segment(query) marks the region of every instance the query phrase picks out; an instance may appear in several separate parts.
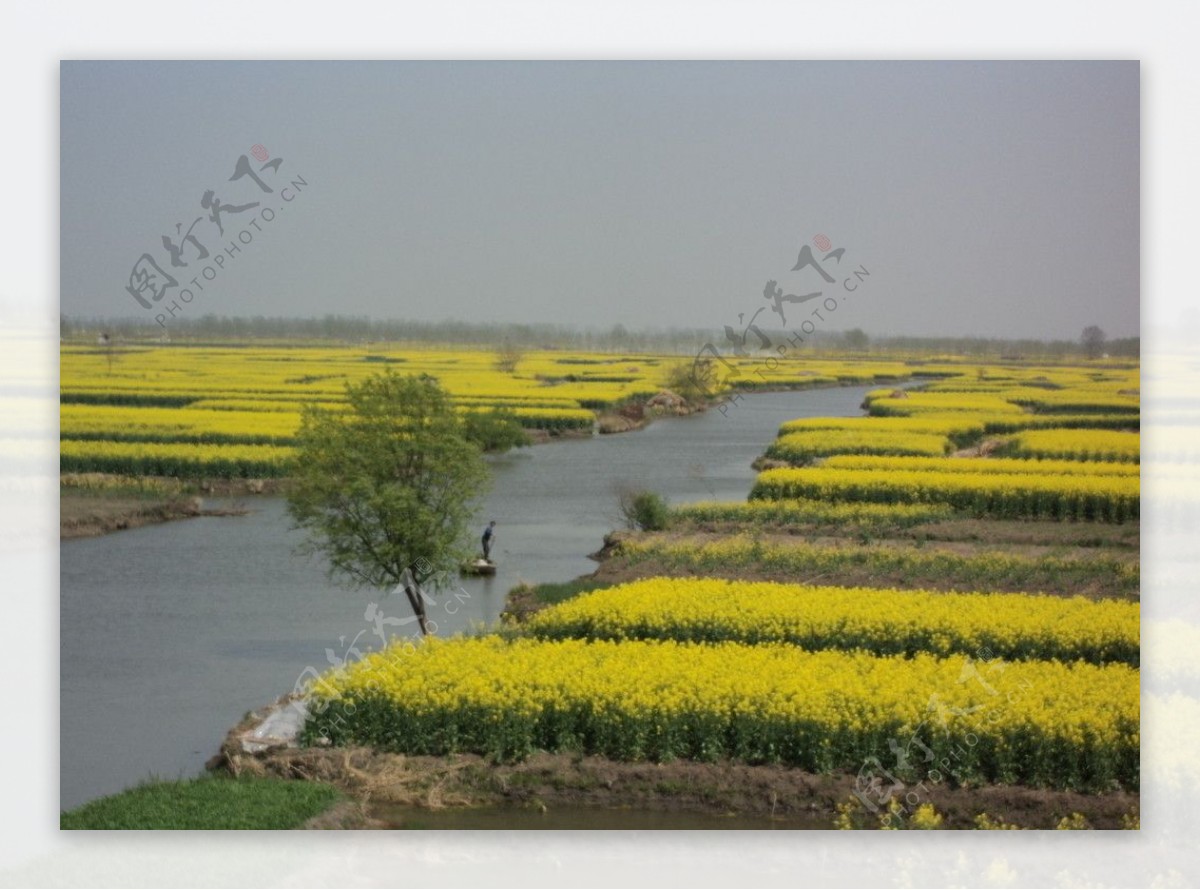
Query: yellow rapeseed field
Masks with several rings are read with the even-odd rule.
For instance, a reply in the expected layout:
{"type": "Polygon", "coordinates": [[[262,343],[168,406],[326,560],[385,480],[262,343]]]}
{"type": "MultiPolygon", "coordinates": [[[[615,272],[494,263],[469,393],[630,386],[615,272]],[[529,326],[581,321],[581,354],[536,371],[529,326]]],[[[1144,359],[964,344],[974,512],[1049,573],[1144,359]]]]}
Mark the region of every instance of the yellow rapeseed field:
{"type": "Polygon", "coordinates": [[[944,503],[969,513],[1012,519],[1045,518],[1118,522],[1139,518],[1139,478],[1117,475],[1046,475],[1018,472],[945,472],[914,470],[886,470],[815,467],[774,469],[761,472],[749,497],[754,499],[804,498],[891,503],[944,503]]]}
{"type": "MultiPolygon", "coordinates": [[[[959,782],[1004,782],[1093,791],[1139,787],[1139,610],[1136,603],[1018,593],[940,592],[882,587],[847,588],[696,577],[652,577],[574,597],[496,635],[393,645],[314,683],[305,737],[417,754],[471,751],[511,759],[539,750],[593,753],[625,760],[721,759],[784,764],[811,770],[858,770],[867,759],[902,749],[947,769],[959,782]]],[[[770,375],[726,377],[726,385],[748,389],[896,381],[914,373],[936,375],[934,382],[901,395],[885,386],[868,395],[865,418],[803,418],[784,424],[769,456],[812,466],[764,471],[746,503],[677,505],[672,523],[765,525],[776,531],[832,523],[864,533],[963,516],[1120,522],[1139,517],[1139,480],[1136,464],[1094,460],[1080,452],[1004,453],[1019,444],[1092,440],[1099,429],[1136,444],[1139,422],[1136,368],[968,366],[952,362],[901,363],[781,362],[770,375]]],[[[1074,590],[1103,576],[1117,596],[1137,594],[1138,563],[1102,555],[1089,559],[983,551],[960,553],[934,547],[828,546],[785,535],[680,536],[676,531],[621,541],[614,557],[656,573],[735,574],[744,569],[798,579],[860,570],[870,577],[931,578],[956,590],[1074,590]]],[[[535,389],[492,387],[482,359],[445,353],[440,367],[462,409],[495,404],[528,411],[596,410],[636,385],[656,358],[539,355],[525,366],[541,381],[535,389]]],[[[253,395],[228,389],[178,409],[243,409],[253,395]]],[[[289,399],[286,388],[263,393],[266,401],[289,399]]]]}
{"type": "Polygon", "coordinates": [[[996,473],[1012,475],[1087,475],[1138,478],[1138,467],[1129,464],[1048,459],[994,458],[983,460],[971,458],[931,459],[916,457],[888,457],[845,455],[831,457],[822,462],[821,466],[831,469],[932,472],[937,473],[996,473]]]}
{"type": "Polygon", "coordinates": [[[808,652],[783,644],[507,640],[493,636],[392,645],[314,683],[306,737],[417,754],[471,751],[502,757],[521,757],[539,749],[583,751],[625,760],[712,759],[727,757],[754,763],[782,763],[811,770],[858,769],[865,758],[887,750],[888,739],[907,746],[915,739],[937,759],[945,758],[961,781],[985,780],[1094,790],[1138,785],[1139,672],[1121,664],[1098,666],[1085,663],[977,661],[961,656],[880,657],[861,652],[808,652]]]}
{"type": "MultiPolygon", "coordinates": [[[[208,474],[256,475],[267,465],[257,457],[238,467],[244,452],[221,450],[231,446],[290,446],[306,404],[336,409],[343,404],[345,386],[384,368],[436,377],[462,412],[505,411],[526,427],[550,430],[592,430],[598,412],[658,393],[672,368],[691,365],[691,356],[637,355],[531,350],[520,355],[514,369],[500,370],[494,349],[285,345],[266,343],[230,346],[130,344],[101,347],[67,344],[61,348],[61,436],[74,444],[64,449],[60,468],[66,473],[116,465],[114,454],[127,458],[121,472],[159,473],[167,470],[208,474]],[[171,444],[173,449],[142,449],[142,459],[131,449],[106,449],[104,442],[171,444]]],[[[791,388],[904,379],[923,369],[908,362],[781,359],[766,370],[760,360],[729,358],[716,388],[791,388]]],[[[275,475],[284,469],[281,460],[272,460],[268,469],[275,475]]]]}
{"type": "Polygon", "coordinates": [[[1071,461],[1102,462],[1106,461],[1138,463],[1140,459],[1140,433],[1100,429],[1048,429],[1022,432],[1014,437],[1009,448],[1010,453],[1023,457],[1055,459],[1059,458],[1071,461]]]}
{"type": "Polygon", "coordinates": [[[984,651],[1005,659],[1081,659],[1098,663],[1117,661],[1139,665],[1139,606],[1135,603],[999,593],[949,593],[888,589],[829,587],[702,578],[649,578],[584,594],[536,614],[527,625],[533,634],[546,638],[625,639],[671,639],[683,642],[787,642],[809,649],[862,649],[879,654],[977,654],[984,651]]]}

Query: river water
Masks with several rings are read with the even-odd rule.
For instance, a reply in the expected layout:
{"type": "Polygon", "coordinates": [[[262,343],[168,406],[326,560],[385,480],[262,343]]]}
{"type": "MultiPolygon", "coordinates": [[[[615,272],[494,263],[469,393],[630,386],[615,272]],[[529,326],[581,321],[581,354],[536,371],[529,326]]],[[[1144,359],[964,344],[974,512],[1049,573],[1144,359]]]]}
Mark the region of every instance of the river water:
{"type": "MultiPolygon", "coordinates": [[[[334,660],[379,646],[385,635],[413,633],[406,599],[373,591],[347,591],[327,581],[323,561],[294,553],[302,537],[291,528],[282,498],[247,498],[240,503],[251,511],[247,516],[195,518],[61,543],[60,805],[67,809],[151,777],[175,778],[197,774],[241,716],[290,691],[307,667],[323,670],[334,660]]],[[[492,555],[500,568],[495,578],[461,578],[461,588],[444,592],[429,610],[441,636],[497,620],[507,591],[517,583],[567,581],[596,568],[587,555],[601,548],[603,535],[620,524],[615,491],[622,485],[651,488],[674,502],[745,499],[756,475],[750,466],[786,420],[803,416],[855,416],[869,386],[751,395],[726,409],[682,418],[664,418],[637,432],[536,446],[492,459],[494,486],[481,502],[478,527],[496,519],[497,536],[492,555]]]]}

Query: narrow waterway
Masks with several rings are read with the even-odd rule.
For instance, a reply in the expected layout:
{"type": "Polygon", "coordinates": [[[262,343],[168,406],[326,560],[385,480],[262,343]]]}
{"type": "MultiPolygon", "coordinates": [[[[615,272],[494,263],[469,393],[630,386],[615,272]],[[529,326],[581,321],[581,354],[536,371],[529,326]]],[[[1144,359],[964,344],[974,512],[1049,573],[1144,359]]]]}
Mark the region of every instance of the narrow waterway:
{"type": "MultiPolygon", "coordinates": [[[[281,498],[247,498],[241,504],[252,511],[241,517],[204,517],[61,543],[60,803],[66,809],[153,776],[172,778],[198,774],[230,728],[248,712],[290,690],[308,666],[321,671],[337,660],[377,647],[387,635],[414,633],[404,598],[338,588],[326,580],[324,563],[294,553],[301,538],[291,527],[281,498]]],[[[755,475],[750,466],[786,420],[800,416],[855,416],[869,386],[752,395],[721,412],[658,420],[642,431],[528,448],[494,459],[494,485],[481,503],[478,527],[496,519],[495,578],[462,579],[460,589],[444,591],[430,611],[442,636],[497,620],[508,589],[520,582],[565,581],[591,571],[604,534],[620,524],[615,493],[620,486],[648,487],[674,502],[745,499],[755,475]]]]}

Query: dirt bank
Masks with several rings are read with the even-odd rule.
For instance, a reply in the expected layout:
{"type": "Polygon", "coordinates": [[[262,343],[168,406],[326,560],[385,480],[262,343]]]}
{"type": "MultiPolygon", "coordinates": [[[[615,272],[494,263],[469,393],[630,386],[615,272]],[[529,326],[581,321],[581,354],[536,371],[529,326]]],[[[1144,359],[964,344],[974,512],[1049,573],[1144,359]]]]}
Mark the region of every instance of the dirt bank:
{"type": "Polygon", "coordinates": [[[538,428],[525,428],[525,433],[529,436],[532,445],[541,445],[564,440],[583,440],[592,438],[593,433],[589,430],[569,429],[551,431],[538,428]]]}
{"type": "Polygon", "coordinates": [[[63,493],[60,499],[60,540],[97,536],[151,524],[206,515],[242,515],[249,511],[228,509],[205,509],[199,497],[153,499],[144,497],[80,495],[63,493]]]}
{"type": "Polygon", "coordinates": [[[114,495],[110,496],[80,495],[63,491],[60,497],[60,540],[96,536],[148,524],[197,515],[199,510],[198,499],[189,498],[179,499],[172,498],[156,499],[141,497],[114,495]]]}
{"type": "MultiPolygon", "coordinates": [[[[277,748],[251,756],[230,740],[211,765],[238,775],[262,775],[328,782],[343,790],[360,806],[348,805],[313,820],[313,828],[380,827],[369,815],[371,802],[431,809],[486,806],[536,807],[552,814],[555,808],[593,807],[826,821],[832,827],[840,805],[854,800],[856,776],[846,773],[819,775],[785,767],[719,762],[622,763],[599,757],[541,753],[516,763],[500,763],[472,754],[437,757],[380,753],[368,748],[277,748]]],[[[943,784],[906,787],[913,803],[931,803],[945,818],[944,828],[971,829],[980,813],[1023,828],[1048,829],[1073,813],[1082,813],[1094,829],[1122,828],[1122,817],[1138,812],[1138,794],[1129,792],[1089,795],[1019,786],[951,787],[943,784]]],[[[863,827],[878,827],[878,814],[860,808],[858,818],[863,827]]]]}

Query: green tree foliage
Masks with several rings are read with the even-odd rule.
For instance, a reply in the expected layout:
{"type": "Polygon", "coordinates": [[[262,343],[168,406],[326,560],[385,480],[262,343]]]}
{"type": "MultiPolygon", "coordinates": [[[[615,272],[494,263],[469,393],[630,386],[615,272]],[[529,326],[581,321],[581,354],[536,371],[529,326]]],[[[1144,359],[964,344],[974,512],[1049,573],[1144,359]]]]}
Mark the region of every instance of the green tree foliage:
{"type": "Polygon", "coordinates": [[[502,373],[514,374],[520,362],[524,357],[524,350],[518,345],[512,342],[506,342],[497,347],[494,363],[495,368],[502,373]]]}
{"type": "Polygon", "coordinates": [[[864,351],[869,347],[870,339],[866,333],[860,328],[854,328],[843,333],[843,343],[849,349],[856,351],[864,351]]]}
{"type": "Polygon", "coordinates": [[[342,413],[309,406],[303,414],[288,500],[289,515],[309,534],[303,550],[323,554],[329,561],[331,578],[355,586],[390,589],[403,585],[423,632],[427,632],[422,597],[412,578],[455,567],[468,554],[463,544],[474,501],[490,480],[480,446],[470,438],[446,391],[431,376],[401,375],[389,369],[347,388],[349,410],[342,413]]]}
{"type": "Polygon", "coordinates": [[[1081,337],[1081,342],[1085,353],[1088,358],[1097,358],[1102,355],[1107,337],[1104,331],[1099,327],[1095,325],[1090,325],[1083,330],[1081,337]]]}
{"type": "Polygon", "coordinates": [[[465,437],[478,444],[484,452],[504,452],[516,447],[523,447],[531,444],[531,440],[519,421],[511,414],[498,410],[487,412],[472,412],[465,415],[463,419],[465,437]]]}
{"type": "Polygon", "coordinates": [[[677,364],[671,367],[667,373],[666,380],[667,389],[679,396],[690,406],[697,407],[705,405],[709,399],[715,396],[721,388],[712,359],[699,358],[695,360],[677,364]]]}
{"type": "Polygon", "coordinates": [[[623,488],[618,491],[618,504],[628,528],[646,531],[653,531],[665,529],[670,517],[669,507],[663,497],[655,492],[639,489],[623,488]]]}

